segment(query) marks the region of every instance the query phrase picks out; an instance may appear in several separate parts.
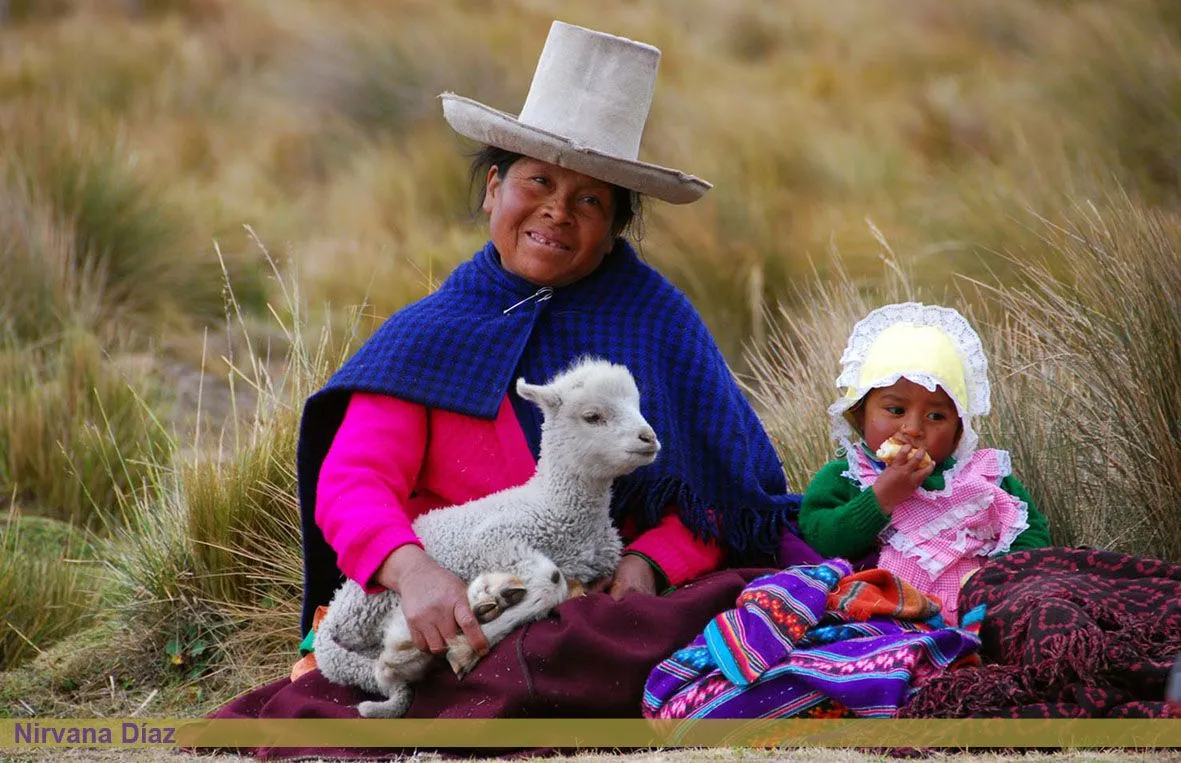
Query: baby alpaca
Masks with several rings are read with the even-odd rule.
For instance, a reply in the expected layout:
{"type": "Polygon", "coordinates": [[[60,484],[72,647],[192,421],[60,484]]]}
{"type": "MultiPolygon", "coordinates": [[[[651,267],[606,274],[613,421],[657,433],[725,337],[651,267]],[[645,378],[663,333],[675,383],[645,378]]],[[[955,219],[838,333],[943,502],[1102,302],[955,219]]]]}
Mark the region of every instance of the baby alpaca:
{"type": "MultiPolygon", "coordinates": [[[[544,414],[537,471],[526,483],[464,504],[432,510],[414,520],[413,527],[428,554],[443,566],[469,582],[491,570],[507,570],[539,553],[551,560],[568,582],[574,586],[611,575],[619,563],[623,545],[610,519],[611,489],[614,480],[654,461],[661,445],[640,411],[640,393],[626,367],[588,358],[543,385],[531,385],[520,379],[517,384],[518,395],[539,405],[544,414]]],[[[322,673],[331,681],[376,692],[379,641],[400,609],[397,596],[392,590],[370,595],[351,579],[338,589],[316,638],[317,661],[322,673]],[[355,669],[367,663],[369,671],[355,669]]],[[[457,673],[463,674],[475,664],[474,652],[453,645],[448,659],[457,673]]],[[[405,682],[385,681],[396,685],[399,696],[409,692],[405,682]]],[[[405,704],[391,700],[392,708],[405,704]]]]}
{"type": "MultiPolygon", "coordinates": [[[[543,555],[535,553],[504,571],[491,572],[478,576],[468,587],[469,603],[489,643],[497,643],[519,626],[545,616],[568,597],[567,583],[556,566],[543,555]]],[[[391,619],[384,637],[384,647],[376,663],[374,678],[379,692],[389,698],[384,701],[365,701],[357,706],[362,717],[401,717],[409,707],[412,699],[410,683],[424,676],[433,661],[433,656],[414,647],[406,621],[399,609],[391,619]]],[[[448,640],[447,659],[455,673],[462,678],[479,659],[461,633],[448,640]]]]}
{"type": "Polygon", "coordinates": [[[614,480],[654,461],[660,448],[656,435],[641,414],[639,393],[631,373],[623,366],[588,358],[541,386],[517,381],[517,394],[539,406],[544,414],[537,471],[526,483],[461,505],[433,510],[417,518],[412,526],[432,558],[467,581],[490,568],[489,560],[506,560],[505,549],[539,550],[553,561],[569,581],[583,583],[614,574],[623,546],[610,517],[611,490],[614,480]]]}

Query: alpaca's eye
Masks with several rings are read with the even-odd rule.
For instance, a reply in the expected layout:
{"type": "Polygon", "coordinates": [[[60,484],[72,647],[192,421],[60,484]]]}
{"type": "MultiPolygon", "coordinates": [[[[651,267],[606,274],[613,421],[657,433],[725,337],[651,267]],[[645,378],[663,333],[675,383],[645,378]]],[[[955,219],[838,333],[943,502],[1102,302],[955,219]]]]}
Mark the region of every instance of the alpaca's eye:
{"type": "Polygon", "coordinates": [[[589,424],[598,424],[603,422],[604,418],[600,413],[593,411],[589,411],[584,413],[582,417],[585,422],[589,424]]]}

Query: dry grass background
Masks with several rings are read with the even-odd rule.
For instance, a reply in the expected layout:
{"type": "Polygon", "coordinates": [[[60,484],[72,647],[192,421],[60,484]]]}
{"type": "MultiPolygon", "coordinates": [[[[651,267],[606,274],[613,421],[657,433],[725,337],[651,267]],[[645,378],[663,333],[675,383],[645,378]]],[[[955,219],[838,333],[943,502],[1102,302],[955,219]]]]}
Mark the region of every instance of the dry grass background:
{"type": "Polygon", "coordinates": [[[198,714],[286,668],[294,656],[300,575],[293,467],[299,404],[388,313],[427,292],[485,239],[470,206],[463,145],[444,125],[435,95],[446,88],[515,113],[553,16],[651,42],[665,50],[642,158],[706,176],[718,186],[698,205],[648,206],[641,252],[691,296],[759,408],[797,490],[832,453],[823,416],[842,343],[856,318],[883,301],[914,297],[959,306],[977,322],[993,355],[995,410],[985,434],[1012,451],[1021,477],[1050,516],[1055,540],[1181,559],[1181,12],[1174,0],[746,0],[607,0],[591,5],[515,1],[9,0],[0,3],[0,492],[9,507],[0,531],[0,714],[15,717],[198,714]]]}

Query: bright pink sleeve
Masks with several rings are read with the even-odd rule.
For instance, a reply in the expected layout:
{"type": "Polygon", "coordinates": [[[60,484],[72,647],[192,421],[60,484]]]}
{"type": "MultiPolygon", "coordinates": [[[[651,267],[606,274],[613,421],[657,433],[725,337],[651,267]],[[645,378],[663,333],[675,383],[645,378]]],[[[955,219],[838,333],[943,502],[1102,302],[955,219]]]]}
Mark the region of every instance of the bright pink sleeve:
{"type": "Polygon", "coordinates": [[[422,544],[414,533],[405,506],[421,470],[425,455],[428,432],[427,412],[424,407],[385,395],[354,393],[321,468],[318,485],[315,518],[328,543],[337,553],[339,567],[344,574],[370,591],[381,590],[372,579],[390,553],[407,543],[422,544]]]}
{"type": "Polygon", "coordinates": [[[668,579],[670,584],[676,586],[719,568],[724,557],[724,551],[718,543],[699,540],[683,525],[674,507],[670,508],[656,526],[640,534],[625,550],[640,553],[657,564],[668,579]]]}

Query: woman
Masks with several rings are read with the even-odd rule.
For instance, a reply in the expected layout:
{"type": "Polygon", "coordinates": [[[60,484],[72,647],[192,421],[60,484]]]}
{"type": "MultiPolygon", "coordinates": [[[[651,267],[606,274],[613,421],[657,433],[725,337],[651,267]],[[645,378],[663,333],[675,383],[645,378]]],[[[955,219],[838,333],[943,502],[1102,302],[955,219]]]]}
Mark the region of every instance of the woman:
{"type": "MultiPolygon", "coordinates": [[[[301,427],[298,463],[305,550],[304,632],[340,582],[343,573],[369,588],[398,591],[418,648],[440,653],[447,638],[461,630],[479,647],[486,646],[464,596],[464,582],[426,556],[410,528],[411,519],[433,507],[466,501],[524,481],[534,470],[541,414],[510,391],[515,378],[543,382],[584,354],[625,364],[637,379],[646,416],[664,446],[658,460],[615,484],[613,515],[628,545],[616,573],[599,586],[611,596],[591,596],[564,604],[557,619],[533,627],[530,644],[505,642],[462,683],[469,696],[485,675],[509,673],[532,652],[559,674],[553,696],[587,698],[603,687],[604,704],[587,707],[560,698],[541,711],[553,715],[606,714],[639,715],[639,694],[648,670],[730,602],[745,580],[739,575],[668,597],[651,596],[729,564],[771,562],[798,506],[768,438],[699,317],[681,293],[642,261],[623,237],[643,195],[681,204],[699,199],[711,186],[697,177],[637,160],[640,138],[649,110],[660,52],[651,46],[555,21],[519,118],[449,93],[442,96],[445,118],[458,133],[486,145],[476,163],[491,240],[433,294],[395,314],[307,404],[301,427]],[[572,679],[566,670],[587,669],[572,679]]],[[[519,713],[515,700],[493,687],[461,712],[448,697],[419,692],[409,715],[519,713]]],[[[276,685],[219,712],[219,716],[335,712],[291,703],[258,708],[291,687],[276,685]]],[[[311,672],[309,692],[338,692],[311,672]]],[[[548,679],[536,672],[523,681],[536,694],[548,679]]]]}
{"type": "Polygon", "coordinates": [[[711,187],[699,178],[635,160],[655,81],[658,49],[555,21],[519,119],[453,94],[443,94],[444,115],[456,132],[487,144],[474,166],[486,184],[482,205],[489,218],[490,243],[430,297],[396,314],[308,405],[303,422],[299,463],[307,564],[305,622],[338,584],[337,567],[360,583],[398,590],[419,648],[443,652],[445,639],[460,629],[482,644],[460,580],[427,558],[408,527],[414,516],[432,507],[464,501],[524,481],[532,471],[539,430],[538,412],[508,391],[514,378],[544,381],[584,353],[626,364],[638,378],[645,409],[666,448],[659,462],[616,486],[617,519],[633,528],[632,544],[607,589],[617,598],[630,591],[655,594],[659,582],[674,585],[718,567],[729,550],[742,559],[773,551],[783,521],[795,507],[770,443],[734,383],[705,327],[680,293],[640,261],[622,237],[644,193],[676,203],[692,202],[711,187]],[[593,88],[581,84],[598,67],[593,88]]]}

